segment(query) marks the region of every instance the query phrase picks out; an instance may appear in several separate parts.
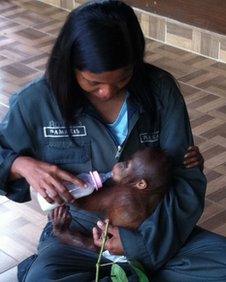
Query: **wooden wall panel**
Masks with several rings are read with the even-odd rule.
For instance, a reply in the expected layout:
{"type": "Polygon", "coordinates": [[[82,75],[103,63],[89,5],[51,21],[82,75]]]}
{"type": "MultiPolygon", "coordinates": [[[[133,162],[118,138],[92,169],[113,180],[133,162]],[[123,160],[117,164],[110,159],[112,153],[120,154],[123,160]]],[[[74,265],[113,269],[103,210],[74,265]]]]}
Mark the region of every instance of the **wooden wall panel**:
{"type": "Polygon", "coordinates": [[[125,0],[123,1],[131,5],[145,10],[160,15],[171,18],[175,20],[208,30],[226,35],[226,1],[224,0],[186,0],[129,0],[125,0]]]}

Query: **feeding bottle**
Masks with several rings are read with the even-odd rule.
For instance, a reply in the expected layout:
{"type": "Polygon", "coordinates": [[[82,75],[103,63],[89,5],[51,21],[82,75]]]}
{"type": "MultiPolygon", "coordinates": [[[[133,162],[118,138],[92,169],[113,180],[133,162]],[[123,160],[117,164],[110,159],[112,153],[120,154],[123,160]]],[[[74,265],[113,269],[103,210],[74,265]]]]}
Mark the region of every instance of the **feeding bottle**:
{"type": "MultiPolygon", "coordinates": [[[[89,195],[95,190],[97,190],[102,187],[104,182],[110,178],[111,178],[112,174],[112,172],[103,173],[99,173],[96,171],[92,171],[94,172],[84,173],[80,174],[75,177],[77,177],[85,182],[86,186],[85,187],[81,187],[72,183],[68,183],[65,185],[66,187],[69,191],[76,199],[89,195]]],[[[37,198],[42,210],[44,211],[48,211],[60,205],[57,203],[51,204],[48,202],[38,193],[37,198]]]]}

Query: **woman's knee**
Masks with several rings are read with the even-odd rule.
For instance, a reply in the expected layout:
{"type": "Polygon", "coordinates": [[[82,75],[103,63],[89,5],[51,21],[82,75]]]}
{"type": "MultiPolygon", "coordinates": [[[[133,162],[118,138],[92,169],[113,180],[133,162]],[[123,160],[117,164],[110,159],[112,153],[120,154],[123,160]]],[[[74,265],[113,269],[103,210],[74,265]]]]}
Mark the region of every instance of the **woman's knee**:
{"type": "Polygon", "coordinates": [[[57,273],[56,268],[55,266],[50,264],[46,261],[44,261],[38,260],[33,263],[28,272],[24,281],[26,282],[41,281],[47,281],[51,279],[56,279],[57,277],[57,273]]]}

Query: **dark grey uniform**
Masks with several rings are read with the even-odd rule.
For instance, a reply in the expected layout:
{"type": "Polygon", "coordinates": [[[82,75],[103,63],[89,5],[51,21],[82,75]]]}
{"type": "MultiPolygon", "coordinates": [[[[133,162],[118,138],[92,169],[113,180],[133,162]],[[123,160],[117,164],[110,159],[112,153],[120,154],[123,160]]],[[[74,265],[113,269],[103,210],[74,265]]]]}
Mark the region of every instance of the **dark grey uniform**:
{"type": "MultiPolygon", "coordinates": [[[[189,121],[183,98],[174,81],[167,73],[155,68],[150,69],[150,77],[155,77],[155,83],[150,86],[150,94],[155,96],[158,117],[153,121],[141,105],[135,103],[129,98],[130,107],[129,118],[129,132],[120,152],[114,139],[91,106],[87,106],[79,112],[76,122],[71,128],[74,144],[69,138],[56,101],[45,78],[40,79],[33,83],[11,98],[10,110],[0,126],[0,173],[1,193],[13,200],[20,202],[29,201],[29,186],[24,179],[13,182],[7,180],[12,162],[19,155],[27,155],[49,163],[56,164],[60,167],[75,174],[92,170],[103,172],[109,171],[116,162],[124,159],[140,148],[147,147],[160,147],[173,157],[174,171],[174,181],[163,201],[159,205],[152,216],[146,219],[136,232],[120,228],[120,235],[127,258],[132,261],[140,261],[148,271],[153,281],[226,281],[226,242],[225,238],[200,229],[195,226],[203,210],[206,185],[206,180],[199,168],[186,169],[181,165],[186,150],[193,142],[189,121]]],[[[51,232],[51,224],[48,224],[41,237],[38,253],[24,281],[81,281],[93,281],[95,274],[96,254],[86,250],[60,244],[51,232]]],[[[98,216],[72,207],[72,211],[74,228],[89,232],[96,223],[98,216]]],[[[101,273],[103,281],[110,281],[108,268],[104,268],[101,273]]],[[[124,263],[125,270],[131,273],[131,281],[137,280],[124,263]]]]}

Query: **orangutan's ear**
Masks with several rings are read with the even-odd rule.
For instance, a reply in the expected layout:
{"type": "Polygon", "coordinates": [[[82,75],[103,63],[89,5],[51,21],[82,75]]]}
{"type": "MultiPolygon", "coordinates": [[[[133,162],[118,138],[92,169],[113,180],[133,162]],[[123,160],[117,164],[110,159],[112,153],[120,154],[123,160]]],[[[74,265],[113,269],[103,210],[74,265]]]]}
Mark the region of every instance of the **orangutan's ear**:
{"type": "Polygon", "coordinates": [[[142,180],[137,181],[135,185],[136,187],[137,188],[141,190],[144,189],[146,189],[148,185],[147,181],[144,179],[140,179],[142,180]]]}

